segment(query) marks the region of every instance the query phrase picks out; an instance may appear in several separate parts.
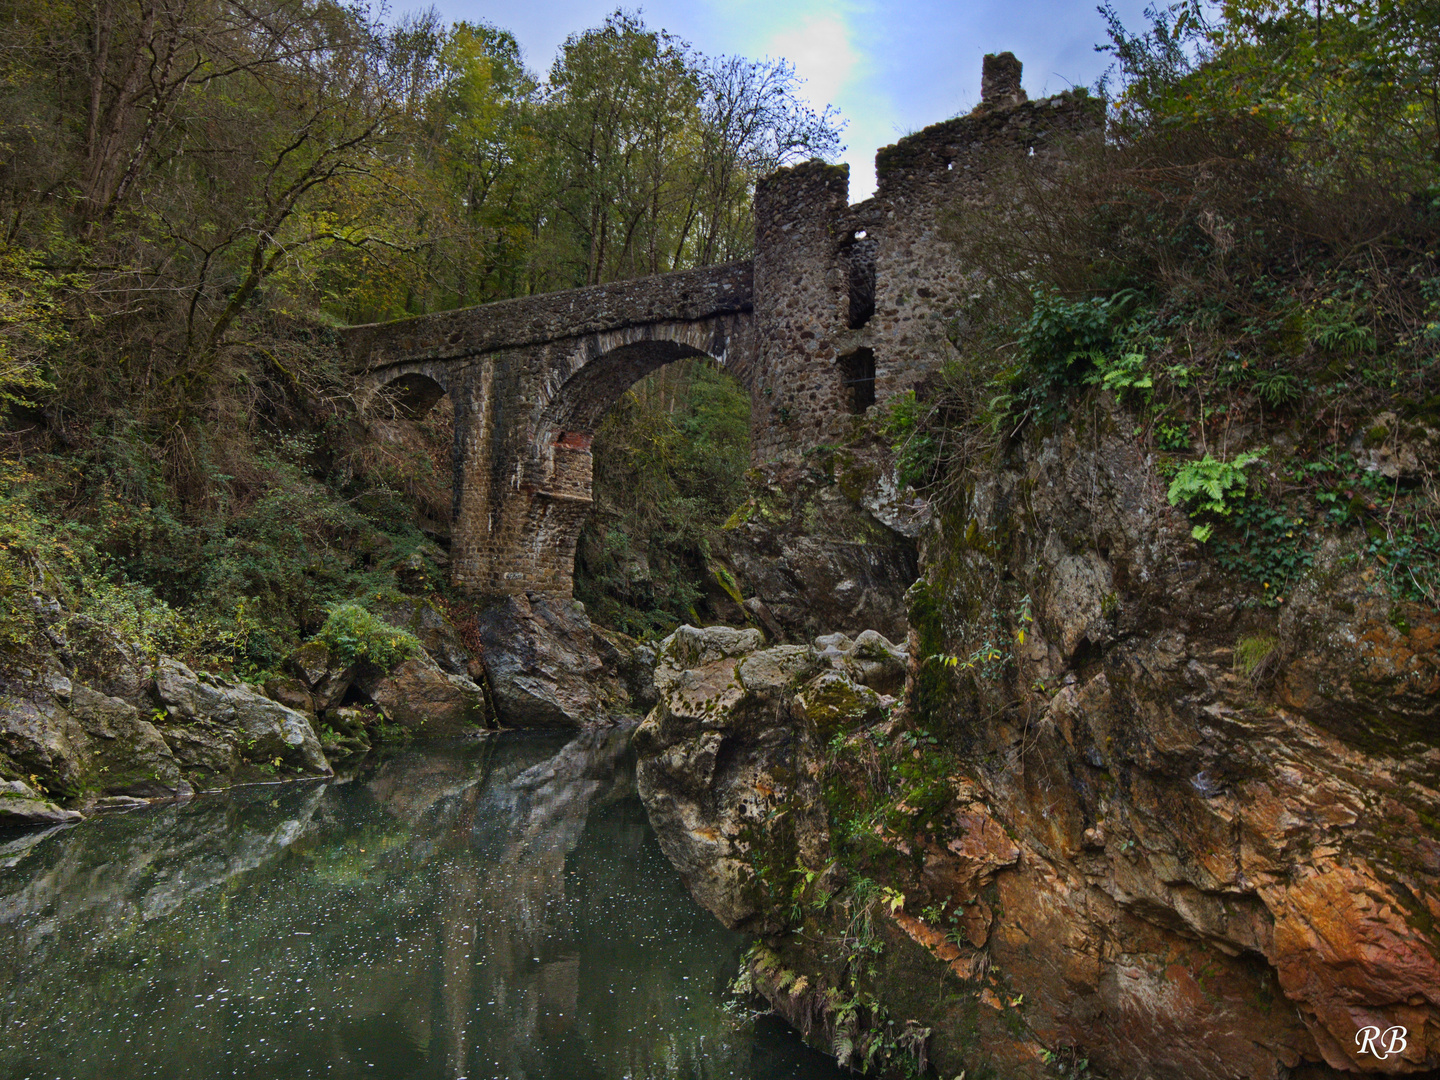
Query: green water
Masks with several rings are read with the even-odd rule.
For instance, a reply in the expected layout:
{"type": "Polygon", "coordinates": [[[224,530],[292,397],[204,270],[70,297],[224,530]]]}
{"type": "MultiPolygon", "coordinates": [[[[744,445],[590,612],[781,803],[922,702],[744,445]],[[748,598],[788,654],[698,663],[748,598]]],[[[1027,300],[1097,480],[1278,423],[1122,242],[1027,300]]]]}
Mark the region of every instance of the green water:
{"type": "Polygon", "coordinates": [[[0,835],[0,1077],[68,1080],[172,1077],[565,1078],[839,1077],[837,1069],[774,1021],[739,1022],[722,1008],[745,942],[695,905],[662,855],[636,796],[626,732],[613,730],[569,739],[514,736],[404,751],[373,760],[335,781],[246,788],[173,805],[96,818],[53,832],[0,835]]]}

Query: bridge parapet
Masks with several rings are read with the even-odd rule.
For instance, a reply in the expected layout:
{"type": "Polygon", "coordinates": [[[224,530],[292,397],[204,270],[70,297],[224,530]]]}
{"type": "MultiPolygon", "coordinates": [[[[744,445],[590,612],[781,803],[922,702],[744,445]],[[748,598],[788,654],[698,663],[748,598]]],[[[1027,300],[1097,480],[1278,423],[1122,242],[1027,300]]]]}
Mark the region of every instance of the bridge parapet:
{"type": "Polygon", "coordinates": [[[378,370],[395,364],[445,361],[511,348],[544,343],[660,322],[694,321],[727,314],[749,313],[753,308],[753,264],[749,261],[496,302],[480,306],[384,323],[359,325],[338,331],[356,374],[378,370]]]}

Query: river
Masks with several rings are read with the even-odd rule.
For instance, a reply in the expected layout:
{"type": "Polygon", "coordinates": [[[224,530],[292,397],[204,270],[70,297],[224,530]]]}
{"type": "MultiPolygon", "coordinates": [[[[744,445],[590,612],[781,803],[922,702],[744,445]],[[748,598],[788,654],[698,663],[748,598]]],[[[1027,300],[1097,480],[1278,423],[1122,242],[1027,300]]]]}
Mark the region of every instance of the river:
{"type": "Polygon", "coordinates": [[[0,835],[0,1077],[30,1080],[329,1077],[560,1080],[725,1077],[835,1079],[840,1071],[773,1018],[747,1019],[725,992],[747,943],[693,903],[660,849],[637,796],[625,728],[556,736],[515,734],[380,753],[330,781],[239,788],[177,804],[93,817],[71,828],[0,835]]]}

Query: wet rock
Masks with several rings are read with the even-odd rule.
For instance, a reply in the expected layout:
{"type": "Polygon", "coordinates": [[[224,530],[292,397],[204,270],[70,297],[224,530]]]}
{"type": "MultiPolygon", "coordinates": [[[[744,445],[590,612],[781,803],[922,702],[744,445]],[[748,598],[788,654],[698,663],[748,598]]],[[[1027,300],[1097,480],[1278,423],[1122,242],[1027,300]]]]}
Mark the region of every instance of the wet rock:
{"type": "Polygon", "coordinates": [[[127,701],[104,695],[77,683],[72,694],[70,713],[90,739],[88,759],[97,788],[112,795],[150,797],[167,797],[181,792],[186,786],[177,763],[157,728],[127,701]]]}
{"type": "Polygon", "coordinates": [[[894,697],[903,690],[909,666],[909,657],[904,648],[893,643],[879,633],[868,629],[861,632],[853,641],[845,634],[821,635],[814,643],[817,656],[832,667],[845,672],[855,682],[885,696],[894,697]]]}
{"type": "Polygon", "coordinates": [[[156,695],[171,720],[160,729],[176,758],[188,768],[197,768],[213,774],[229,774],[244,761],[281,764],[311,774],[328,775],[332,772],[307,717],[263,696],[241,682],[210,675],[202,677],[172,658],[162,658],[155,674],[156,695]]]}
{"type": "Polygon", "coordinates": [[[807,684],[794,698],[793,709],[796,717],[814,728],[822,739],[828,739],[843,726],[856,722],[878,719],[884,714],[880,696],[868,687],[856,684],[842,671],[832,670],[822,673],[807,684]]]}
{"type": "Polygon", "coordinates": [[[179,765],[156,727],[129,702],[99,693],[82,683],[69,683],[65,700],[56,695],[53,679],[41,686],[15,687],[0,708],[0,750],[26,772],[43,777],[48,785],[74,795],[89,792],[156,797],[174,796],[184,784],[179,765]]]}
{"type": "Polygon", "coordinates": [[[1352,442],[1351,449],[1368,469],[1390,480],[1406,483],[1414,483],[1434,473],[1440,461],[1440,430],[1404,420],[1391,410],[1380,414],[1363,426],[1352,442]]]}
{"type": "Polygon", "coordinates": [[[148,807],[150,804],[149,800],[131,796],[117,795],[99,798],[91,805],[91,809],[97,811],[123,812],[148,807]]]}
{"type": "Polygon", "coordinates": [[[629,702],[615,671],[607,668],[596,649],[596,636],[581,604],[559,598],[512,596],[477,617],[485,668],[498,718],[503,725],[520,727],[571,727],[610,722],[614,716],[628,708],[629,702]]]}
{"type": "Polygon", "coordinates": [[[21,781],[0,781],[0,826],[52,825],[82,820],[83,815],[76,811],[64,809],[45,799],[30,786],[21,781]]]}
{"type": "Polygon", "coordinates": [[[436,737],[470,734],[489,725],[490,719],[481,687],[466,676],[446,673],[428,654],[421,654],[401,662],[390,672],[384,673],[371,669],[362,669],[353,682],[357,691],[383,711],[386,717],[413,734],[436,737]]]}
{"type": "Polygon", "coordinates": [[[152,666],[143,649],[137,644],[125,641],[112,630],[82,615],[74,615],[64,623],[75,678],[107,696],[121,699],[139,708],[148,707],[148,691],[152,666]]]}
{"type": "Polygon", "coordinates": [[[286,660],[285,665],[293,675],[299,678],[313,701],[313,710],[318,713],[340,704],[358,672],[358,664],[345,662],[334,656],[324,642],[312,640],[301,645],[286,660]]]}
{"type": "MultiPolygon", "coordinates": [[[[873,963],[873,991],[895,1017],[916,1018],[932,1030],[931,1055],[941,1076],[985,1072],[1031,1079],[1053,1074],[1045,1058],[1085,1058],[1102,1076],[1223,1079],[1431,1072],[1440,1066],[1440,952],[1432,928],[1440,913],[1440,798],[1440,614],[1397,599],[1362,557],[1363,535],[1328,532],[1311,547],[1314,563],[1277,601],[1197,547],[1124,412],[1101,400],[1079,425],[1027,432],[976,484],[965,516],[934,521],[923,542],[932,559],[905,651],[866,642],[882,669],[875,680],[853,666],[860,641],[830,634],[815,643],[828,672],[795,692],[790,738],[802,745],[809,727],[867,725],[863,702],[829,673],[878,684],[907,652],[917,690],[907,725],[871,725],[881,753],[928,772],[925,784],[894,784],[872,840],[891,857],[869,858],[863,872],[897,897],[875,924],[885,950],[873,963]],[[1366,1025],[1407,1031],[1407,1049],[1385,1061],[1361,1052],[1355,1032],[1366,1025]],[[958,979],[978,1012],[914,992],[941,976],[958,979]],[[957,661],[942,667],[919,662],[920,643],[957,661]]],[[[849,908],[810,944],[817,920],[775,944],[792,976],[840,986],[841,974],[825,961],[849,935],[849,908]]],[[[790,860],[784,837],[751,828],[747,858],[761,867],[790,860]]],[[[688,828],[700,837],[732,816],[747,796],[727,791],[707,815],[700,800],[688,828]]],[[[876,776],[857,766],[839,806],[876,776]]]]}

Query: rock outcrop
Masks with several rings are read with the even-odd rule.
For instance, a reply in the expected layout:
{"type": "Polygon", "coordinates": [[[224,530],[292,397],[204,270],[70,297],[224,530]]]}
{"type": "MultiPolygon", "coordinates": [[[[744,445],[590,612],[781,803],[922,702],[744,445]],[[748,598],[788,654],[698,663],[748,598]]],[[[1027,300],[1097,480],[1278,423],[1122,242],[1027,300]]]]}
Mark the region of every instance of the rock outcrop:
{"type": "Polygon", "coordinates": [[[200,676],[178,661],[163,657],[155,671],[155,693],[170,721],[159,728],[176,759],[187,769],[214,776],[228,777],[243,764],[277,767],[283,766],[314,775],[330,775],[332,771],[307,716],[261,695],[244,683],[216,676],[200,676]]]}
{"type": "Polygon", "coordinates": [[[1102,400],[1085,426],[1029,435],[977,483],[965,513],[935,523],[922,539],[925,580],[911,591],[907,711],[886,719],[879,692],[898,652],[866,641],[878,669],[867,673],[856,643],[824,637],[802,654],[760,649],[756,636],[687,630],[664,645],[656,678],[661,700],[638,734],[640,787],[663,845],[699,899],[728,923],[764,932],[767,947],[752,964],[753,983],[816,1042],[842,1055],[894,1022],[947,1077],[965,1072],[1036,1078],[1086,1062],[1093,1076],[1206,1080],[1313,1078],[1358,1073],[1433,1075],[1440,1062],[1440,658],[1440,615],[1393,598],[1336,535],[1314,545],[1313,564],[1279,602],[1253,595],[1199,548],[1123,414],[1102,400]],[[1405,1045],[1382,1057],[1358,1037],[1367,1029],[1403,1031],[1405,1045]]]}
{"type": "Polygon", "coordinates": [[[0,752],[21,775],[41,777],[49,790],[77,798],[89,793],[122,794],[146,797],[170,797],[191,790],[174,755],[158,727],[129,702],[102,694],[56,673],[40,683],[14,685],[0,702],[0,752]]]}
{"type": "Polygon", "coordinates": [[[888,462],[872,447],[858,446],[816,454],[807,460],[774,462],[760,469],[749,500],[735,514],[720,539],[718,557],[736,595],[728,609],[719,595],[711,600],[736,623],[751,622],[778,639],[800,642],[822,632],[857,633],[868,628],[902,641],[908,626],[903,594],[917,576],[915,537],[926,520],[927,505],[896,489],[888,462]]]}
{"type": "MultiPolygon", "coordinates": [[[[822,746],[841,723],[881,719],[890,700],[854,680],[846,669],[859,664],[854,644],[837,634],[818,647],[789,645],[764,648],[759,630],[685,626],[661,643],[655,675],[658,703],[635,734],[638,787],[661,845],[697,900],[730,928],[777,930],[775,883],[788,879],[798,862],[812,868],[826,863],[829,841],[817,767],[822,746]]],[[[869,672],[890,683],[904,672],[903,653],[885,641],[890,670],[869,672]]],[[[874,634],[866,642],[872,647],[884,638],[874,634]]]]}
{"type": "Polygon", "coordinates": [[[517,595],[496,604],[477,618],[485,668],[497,714],[502,724],[517,727],[575,727],[613,722],[619,715],[635,712],[614,664],[608,665],[602,658],[596,642],[614,655],[619,634],[599,640],[581,604],[565,598],[517,595]]]}

